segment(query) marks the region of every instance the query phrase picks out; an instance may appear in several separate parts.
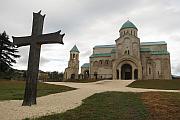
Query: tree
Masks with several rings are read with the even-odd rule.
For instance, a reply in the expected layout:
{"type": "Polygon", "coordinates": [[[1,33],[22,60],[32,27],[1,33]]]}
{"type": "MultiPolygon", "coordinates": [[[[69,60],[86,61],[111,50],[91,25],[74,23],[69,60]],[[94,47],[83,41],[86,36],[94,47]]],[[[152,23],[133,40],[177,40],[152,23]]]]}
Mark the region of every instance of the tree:
{"type": "Polygon", "coordinates": [[[13,44],[10,40],[9,42],[9,37],[6,33],[5,31],[2,33],[0,33],[0,73],[7,72],[10,68],[11,70],[12,64],[12,63],[16,63],[15,57],[16,58],[20,57],[21,56],[16,54],[18,51],[15,45],[13,45],[13,44]]]}

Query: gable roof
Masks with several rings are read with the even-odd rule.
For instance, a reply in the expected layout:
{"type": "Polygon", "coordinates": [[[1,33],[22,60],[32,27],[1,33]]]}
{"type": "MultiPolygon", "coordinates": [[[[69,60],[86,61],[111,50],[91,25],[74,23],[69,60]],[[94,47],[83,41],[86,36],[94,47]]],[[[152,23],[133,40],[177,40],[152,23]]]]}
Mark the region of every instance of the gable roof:
{"type": "Polygon", "coordinates": [[[164,45],[168,44],[164,41],[158,41],[156,42],[141,42],[140,45],[150,45],[148,46],[153,45],[164,45]]]}
{"type": "Polygon", "coordinates": [[[71,48],[70,52],[78,52],[79,54],[79,51],[76,45],[74,45],[72,49],[71,48]]]}

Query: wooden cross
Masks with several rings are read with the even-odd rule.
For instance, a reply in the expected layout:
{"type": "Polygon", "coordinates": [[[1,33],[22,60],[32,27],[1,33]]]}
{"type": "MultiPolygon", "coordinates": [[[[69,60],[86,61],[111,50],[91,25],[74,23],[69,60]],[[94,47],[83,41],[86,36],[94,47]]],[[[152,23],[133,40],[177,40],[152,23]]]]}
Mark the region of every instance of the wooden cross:
{"type": "Polygon", "coordinates": [[[63,36],[66,34],[60,34],[61,31],[56,32],[47,34],[42,34],[43,28],[44,19],[45,15],[41,15],[41,11],[37,12],[39,13],[33,13],[33,21],[32,30],[32,34],[31,36],[19,37],[13,37],[13,43],[19,47],[23,46],[30,45],[30,50],[29,54],[28,67],[26,81],[26,86],[24,95],[23,106],[30,106],[34,104],[36,104],[37,88],[37,82],[39,69],[39,65],[41,46],[43,44],[58,43],[63,44],[63,36]]]}

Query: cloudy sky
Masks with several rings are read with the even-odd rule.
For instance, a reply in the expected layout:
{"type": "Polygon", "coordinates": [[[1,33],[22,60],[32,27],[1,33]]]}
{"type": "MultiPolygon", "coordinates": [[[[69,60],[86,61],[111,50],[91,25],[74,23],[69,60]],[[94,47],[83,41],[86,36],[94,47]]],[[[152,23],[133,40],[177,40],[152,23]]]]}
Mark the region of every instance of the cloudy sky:
{"type": "MultiPolygon", "coordinates": [[[[127,21],[128,19],[134,23],[138,29],[139,37],[141,42],[164,41],[168,42],[168,50],[171,54],[171,61],[172,73],[180,75],[180,6],[180,0],[1,0],[0,15],[0,32],[6,31],[9,36],[20,36],[31,35],[32,19],[32,13],[42,10],[42,14],[46,14],[44,25],[43,33],[55,32],[61,29],[62,33],[66,34],[64,38],[64,45],[58,44],[42,45],[41,54],[40,69],[46,71],[57,71],[62,72],[68,63],[69,57],[69,52],[75,43],[80,51],[80,66],[85,62],[89,62],[89,57],[92,53],[92,48],[96,45],[111,44],[115,44],[115,39],[119,38],[119,30],[123,23],[127,21]]],[[[17,64],[14,65],[14,68],[21,69],[27,69],[28,58],[29,50],[29,46],[19,48],[21,58],[17,59],[17,64]]]]}

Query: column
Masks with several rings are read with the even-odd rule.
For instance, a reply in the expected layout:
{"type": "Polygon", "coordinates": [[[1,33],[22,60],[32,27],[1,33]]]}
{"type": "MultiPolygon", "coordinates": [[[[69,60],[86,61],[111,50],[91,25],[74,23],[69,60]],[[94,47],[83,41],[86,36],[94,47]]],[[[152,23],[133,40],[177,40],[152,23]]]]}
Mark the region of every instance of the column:
{"type": "Polygon", "coordinates": [[[132,80],[134,80],[134,68],[132,68],[132,80]]]}

